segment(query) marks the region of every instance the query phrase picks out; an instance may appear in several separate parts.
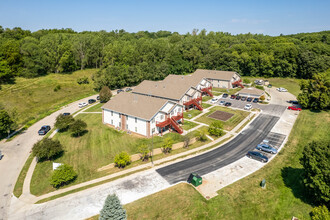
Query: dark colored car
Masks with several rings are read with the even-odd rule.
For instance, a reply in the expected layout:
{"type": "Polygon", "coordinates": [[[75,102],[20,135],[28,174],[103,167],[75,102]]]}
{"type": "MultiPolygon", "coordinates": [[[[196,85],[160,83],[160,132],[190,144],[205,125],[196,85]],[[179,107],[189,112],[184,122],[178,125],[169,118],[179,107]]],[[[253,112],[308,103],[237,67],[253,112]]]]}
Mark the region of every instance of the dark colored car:
{"type": "Polygon", "coordinates": [[[241,96],[236,96],[236,100],[240,100],[241,98],[241,96]]]}
{"type": "Polygon", "coordinates": [[[262,143],[263,144],[258,144],[256,148],[258,150],[260,150],[268,153],[275,154],[277,153],[277,149],[276,149],[268,144],[262,143]]]}
{"type": "Polygon", "coordinates": [[[230,106],[233,105],[229,102],[226,102],[225,105],[226,106],[230,106]]]}
{"type": "Polygon", "coordinates": [[[229,98],[234,99],[236,98],[236,95],[230,95],[232,96],[229,98]]]}
{"type": "Polygon", "coordinates": [[[222,98],[227,98],[228,96],[228,94],[224,93],[222,96],[222,98]]]}
{"type": "Polygon", "coordinates": [[[288,101],[288,103],[295,104],[299,104],[298,101],[293,100],[289,100],[291,101],[288,101]]]}
{"type": "Polygon", "coordinates": [[[63,116],[67,116],[71,114],[69,113],[65,112],[67,113],[63,113],[63,116]]]}
{"type": "Polygon", "coordinates": [[[100,96],[97,96],[96,99],[99,100],[100,100],[100,96]]]}
{"type": "Polygon", "coordinates": [[[268,86],[268,88],[272,88],[272,84],[268,84],[267,88],[268,86]]]}
{"type": "Polygon", "coordinates": [[[252,159],[258,160],[265,163],[268,162],[268,157],[267,157],[261,153],[259,152],[254,151],[250,151],[247,153],[247,157],[251,158],[252,159]]]}
{"type": "Polygon", "coordinates": [[[118,89],[117,91],[117,95],[118,94],[122,92],[124,92],[124,90],[120,89],[118,89]]]}
{"type": "Polygon", "coordinates": [[[45,125],[43,126],[42,126],[40,130],[38,132],[39,135],[44,135],[48,133],[49,130],[50,132],[51,128],[49,125],[45,125]]]}
{"type": "Polygon", "coordinates": [[[128,92],[132,91],[132,89],[130,88],[126,88],[125,91],[128,92]]]}
{"type": "Polygon", "coordinates": [[[246,101],[249,102],[253,101],[252,100],[251,96],[250,98],[249,96],[246,101]]]}
{"type": "Polygon", "coordinates": [[[246,97],[244,95],[242,98],[241,96],[241,101],[245,101],[246,99],[246,97]]]}
{"type": "Polygon", "coordinates": [[[259,102],[259,98],[254,98],[253,101],[254,103],[258,103],[259,102]]]}
{"type": "Polygon", "coordinates": [[[90,104],[92,104],[96,102],[96,100],[94,99],[89,99],[88,102],[90,104]]]}

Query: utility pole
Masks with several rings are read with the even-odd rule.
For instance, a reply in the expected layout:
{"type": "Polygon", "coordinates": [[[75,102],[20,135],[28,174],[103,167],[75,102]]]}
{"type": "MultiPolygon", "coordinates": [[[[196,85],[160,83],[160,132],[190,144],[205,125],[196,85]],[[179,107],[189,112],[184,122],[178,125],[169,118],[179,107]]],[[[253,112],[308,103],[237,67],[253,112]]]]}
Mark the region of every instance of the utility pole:
{"type": "Polygon", "coordinates": [[[152,130],[152,148],[151,152],[152,156],[151,157],[152,166],[154,166],[153,159],[153,138],[154,130],[152,130]]]}

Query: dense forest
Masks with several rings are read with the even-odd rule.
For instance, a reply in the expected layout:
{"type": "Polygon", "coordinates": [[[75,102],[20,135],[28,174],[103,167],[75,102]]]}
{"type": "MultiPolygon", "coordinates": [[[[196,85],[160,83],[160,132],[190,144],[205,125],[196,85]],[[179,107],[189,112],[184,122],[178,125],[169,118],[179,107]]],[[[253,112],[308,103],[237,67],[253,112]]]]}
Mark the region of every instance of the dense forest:
{"type": "Polygon", "coordinates": [[[310,79],[314,73],[326,71],[330,66],[330,30],[316,33],[306,33],[273,37],[260,34],[245,34],[233,35],[221,32],[211,32],[194,30],[190,33],[182,35],[175,32],[164,31],[152,32],[143,31],[135,33],[129,33],[123,30],[91,32],[76,32],[71,29],[61,29],[41,30],[33,32],[19,28],[8,29],[0,26],[0,84],[13,83],[16,76],[27,77],[36,77],[50,73],[56,73],[71,72],[78,69],[93,68],[99,68],[98,72],[93,77],[95,84],[95,89],[99,90],[104,84],[112,88],[134,85],[145,79],[156,80],[164,78],[169,74],[183,74],[190,73],[199,68],[236,71],[245,76],[290,77],[310,79]]]}

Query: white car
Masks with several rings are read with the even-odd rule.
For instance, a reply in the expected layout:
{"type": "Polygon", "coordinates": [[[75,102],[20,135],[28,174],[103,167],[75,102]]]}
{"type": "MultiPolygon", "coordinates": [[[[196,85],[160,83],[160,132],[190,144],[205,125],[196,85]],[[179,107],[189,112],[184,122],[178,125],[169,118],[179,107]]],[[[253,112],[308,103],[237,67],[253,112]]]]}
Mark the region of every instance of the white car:
{"type": "Polygon", "coordinates": [[[219,102],[219,105],[224,105],[226,101],[223,101],[223,100],[219,102]]]}
{"type": "Polygon", "coordinates": [[[252,108],[252,104],[246,104],[244,108],[244,110],[250,110],[252,108]]]}
{"type": "Polygon", "coordinates": [[[79,108],[82,108],[88,105],[87,103],[83,102],[84,103],[80,103],[78,104],[79,108]]]}
{"type": "Polygon", "coordinates": [[[212,102],[213,104],[218,102],[218,98],[212,98],[211,100],[211,104],[212,102]]]}
{"type": "Polygon", "coordinates": [[[288,90],[284,88],[281,87],[276,89],[280,92],[287,92],[288,90]]]}

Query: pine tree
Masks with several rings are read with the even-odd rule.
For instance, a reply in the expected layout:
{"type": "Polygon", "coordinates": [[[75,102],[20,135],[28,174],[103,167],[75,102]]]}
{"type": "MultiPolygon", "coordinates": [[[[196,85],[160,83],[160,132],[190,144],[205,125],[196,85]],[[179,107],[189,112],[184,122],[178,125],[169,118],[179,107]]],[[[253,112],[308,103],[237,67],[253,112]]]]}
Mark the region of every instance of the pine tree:
{"type": "Polygon", "coordinates": [[[99,220],[126,220],[127,218],[126,214],[126,210],[124,209],[123,208],[118,197],[114,194],[112,195],[108,195],[105,201],[103,208],[100,212],[100,215],[99,220]]]}

